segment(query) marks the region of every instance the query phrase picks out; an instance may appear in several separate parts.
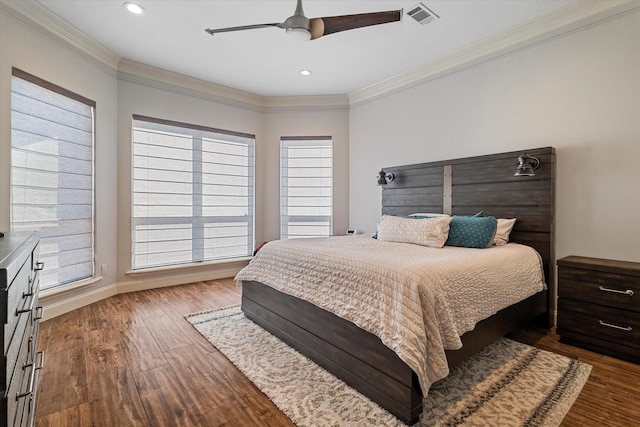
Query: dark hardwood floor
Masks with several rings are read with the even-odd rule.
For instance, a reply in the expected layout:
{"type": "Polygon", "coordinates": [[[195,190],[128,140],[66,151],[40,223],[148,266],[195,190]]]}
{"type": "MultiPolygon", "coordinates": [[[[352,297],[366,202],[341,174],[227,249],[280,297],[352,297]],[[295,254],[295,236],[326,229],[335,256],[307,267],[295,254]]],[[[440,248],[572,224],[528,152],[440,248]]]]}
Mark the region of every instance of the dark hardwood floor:
{"type": "MultiPolygon", "coordinates": [[[[213,347],[182,317],[187,314],[239,304],[241,291],[231,279],[220,280],[118,295],[41,323],[40,346],[46,353],[45,367],[40,371],[36,418],[36,426],[152,426],[293,426],[291,422],[219,352],[213,347]]],[[[562,344],[554,331],[527,329],[511,335],[513,339],[587,362],[593,366],[593,371],[581,394],[563,422],[562,426],[627,426],[640,425],[640,366],[562,344]]]]}

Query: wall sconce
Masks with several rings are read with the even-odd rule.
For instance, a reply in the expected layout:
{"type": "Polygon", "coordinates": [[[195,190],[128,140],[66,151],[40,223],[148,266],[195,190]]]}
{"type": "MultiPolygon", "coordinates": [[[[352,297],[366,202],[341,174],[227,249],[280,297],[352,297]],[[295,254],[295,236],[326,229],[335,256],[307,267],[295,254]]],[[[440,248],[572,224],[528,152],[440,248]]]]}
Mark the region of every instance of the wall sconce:
{"type": "Polygon", "coordinates": [[[518,157],[519,164],[516,169],[514,176],[534,176],[535,174],[534,170],[539,168],[540,162],[538,158],[531,156],[529,156],[526,152],[518,157]]]}
{"type": "Polygon", "coordinates": [[[387,185],[389,182],[393,182],[395,179],[395,175],[392,173],[385,173],[383,169],[381,169],[378,175],[377,185],[382,186],[387,185]]]}

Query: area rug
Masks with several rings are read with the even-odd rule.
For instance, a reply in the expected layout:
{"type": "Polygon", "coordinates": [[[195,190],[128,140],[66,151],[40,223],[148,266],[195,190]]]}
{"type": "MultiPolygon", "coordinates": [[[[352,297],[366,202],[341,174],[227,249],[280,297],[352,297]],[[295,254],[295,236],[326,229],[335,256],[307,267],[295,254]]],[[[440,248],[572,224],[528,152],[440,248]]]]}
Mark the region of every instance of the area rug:
{"type": "MultiPolygon", "coordinates": [[[[558,426],[579,394],[591,371],[590,365],[503,338],[452,370],[449,376],[433,385],[424,399],[424,409],[417,426],[558,426]]],[[[188,315],[187,320],[220,351],[282,411],[299,427],[348,426],[404,426],[397,418],[245,317],[238,305],[225,309],[188,315]]]]}

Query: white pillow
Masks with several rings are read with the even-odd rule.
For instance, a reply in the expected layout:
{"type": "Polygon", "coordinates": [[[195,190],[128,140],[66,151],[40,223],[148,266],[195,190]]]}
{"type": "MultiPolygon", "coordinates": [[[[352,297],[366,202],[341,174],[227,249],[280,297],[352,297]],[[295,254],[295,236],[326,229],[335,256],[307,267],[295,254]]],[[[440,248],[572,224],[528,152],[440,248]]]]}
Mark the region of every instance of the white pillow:
{"type": "Polygon", "coordinates": [[[443,217],[449,216],[449,215],[441,213],[414,213],[409,215],[411,217],[418,216],[418,217],[422,216],[434,218],[435,217],[443,217]]]}
{"type": "Polygon", "coordinates": [[[377,227],[377,239],[383,241],[416,244],[426,246],[439,248],[443,247],[448,237],[449,225],[452,217],[444,216],[434,218],[418,219],[387,215],[383,215],[378,222],[377,227]]]}
{"type": "Polygon", "coordinates": [[[497,227],[495,236],[493,244],[498,245],[496,246],[505,245],[509,240],[509,236],[512,229],[516,221],[516,217],[512,219],[497,219],[497,227]]]}

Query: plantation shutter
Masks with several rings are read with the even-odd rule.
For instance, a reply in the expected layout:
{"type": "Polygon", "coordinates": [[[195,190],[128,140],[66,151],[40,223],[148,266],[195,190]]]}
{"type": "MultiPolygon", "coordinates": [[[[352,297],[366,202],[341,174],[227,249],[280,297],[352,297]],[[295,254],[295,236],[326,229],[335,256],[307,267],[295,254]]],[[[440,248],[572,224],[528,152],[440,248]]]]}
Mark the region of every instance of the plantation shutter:
{"type": "Polygon", "coordinates": [[[251,256],[254,244],[254,135],[134,115],[133,119],[132,228],[132,269],[138,269],[251,256]]]}
{"type": "Polygon", "coordinates": [[[11,230],[40,231],[40,260],[44,262],[40,283],[44,289],[92,277],[94,273],[94,117],[95,102],[14,68],[11,87],[11,230]]]}
{"type": "Polygon", "coordinates": [[[333,180],[333,143],[331,137],[281,137],[281,239],[293,238],[330,236],[332,232],[333,180]]]}

